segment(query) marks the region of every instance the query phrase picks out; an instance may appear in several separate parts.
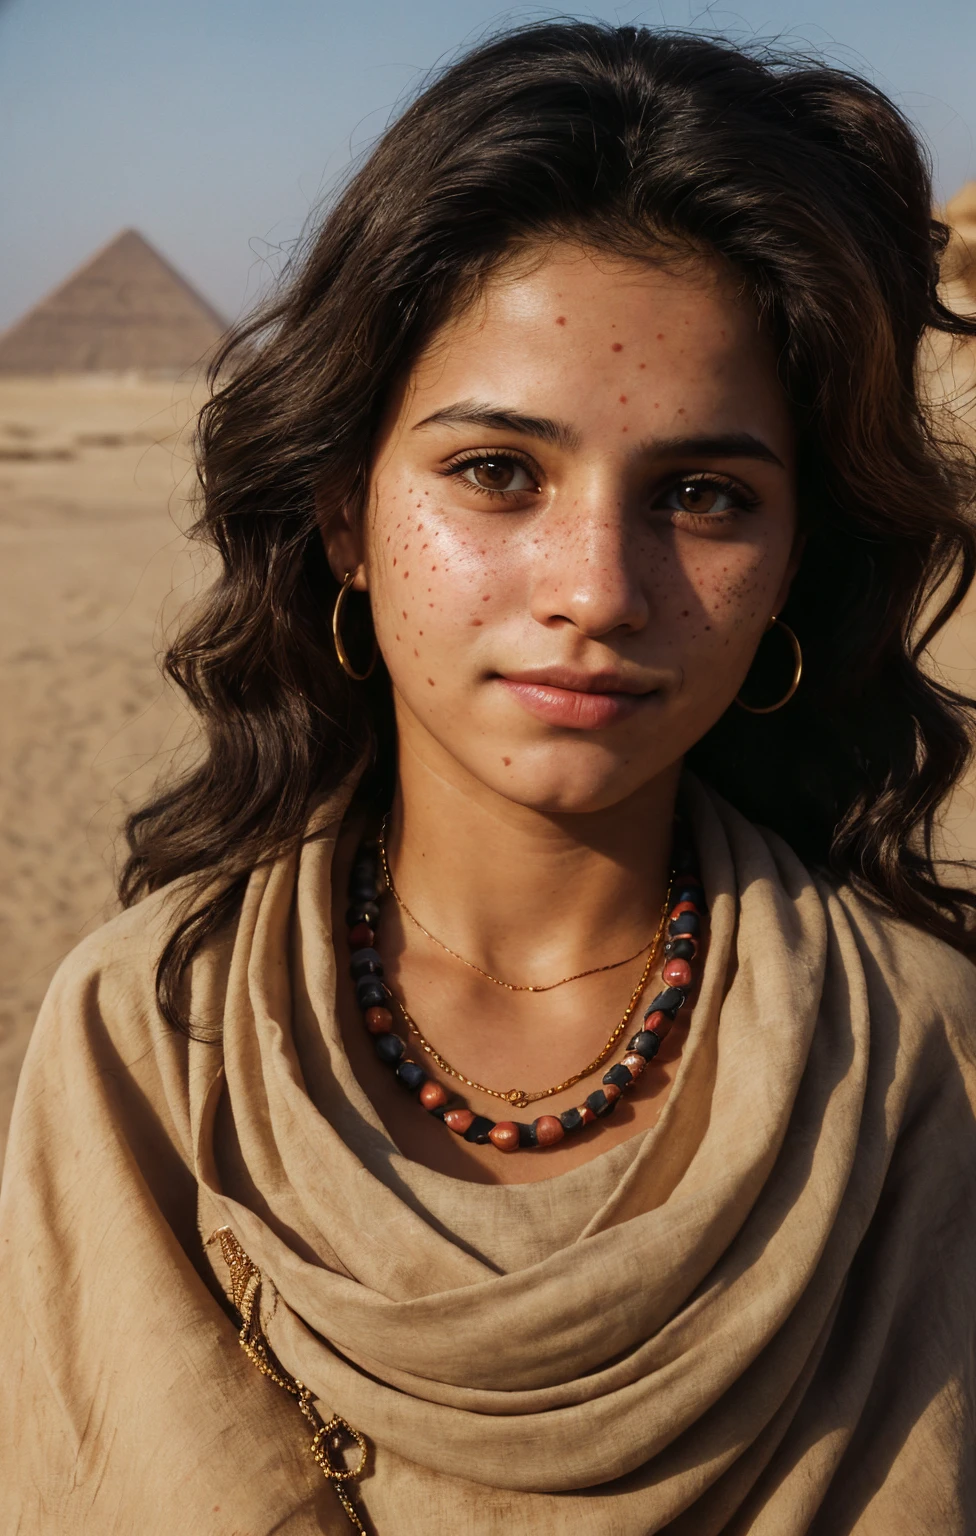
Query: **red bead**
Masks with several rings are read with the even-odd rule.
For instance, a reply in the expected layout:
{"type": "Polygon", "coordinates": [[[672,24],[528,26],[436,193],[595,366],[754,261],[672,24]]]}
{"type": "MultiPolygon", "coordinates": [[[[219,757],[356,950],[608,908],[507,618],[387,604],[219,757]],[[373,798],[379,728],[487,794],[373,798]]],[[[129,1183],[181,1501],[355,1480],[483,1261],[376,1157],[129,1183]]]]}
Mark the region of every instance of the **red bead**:
{"type": "Polygon", "coordinates": [[[664,967],[662,974],[664,980],[670,985],[684,988],[690,986],[692,978],[691,968],[688,962],[682,959],[670,959],[664,967]]]}
{"type": "Polygon", "coordinates": [[[382,1034],[390,1031],[393,1024],[393,1016],[390,1010],[381,1006],[373,1006],[365,1011],[364,1020],[368,1031],[372,1034],[382,1034]]]}
{"type": "Polygon", "coordinates": [[[537,1144],[541,1147],[553,1145],[562,1139],[565,1133],[559,1118],[549,1115],[545,1115],[538,1118],[535,1122],[537,1144]]]}
{"type": "Polygon", "coordinates": [[[607,1102],[612,1102],[618,1099],[621,1095],[622,1091],[618,1085],[614,1083],[605,1083],[601,1086],[607,1102]]]}
{"type": "Polygon", "coordinates": [[[597,1119],[595,1113],[587,1104],[579,1106],[579,1111],[582,1121],[584,1127],[597,1119]]]}
{"type": "Polygon", "coordinates": [[[670,919],[673,920],[686,913],[693,913],[700,916],[700,910],[695,903],[686,900],[677,904],[672,910],[670,914],[670,919]]]}
{"type": "Polygon", "coordinates": [[[425,1110],[431,1111],[444,1105],[447,1101],[449,1096],[447,1090],[440,1083],[430,1080],[422,1086],[419,1095],[419,1101],[425,1110]]]}
{"type": "Polygon", "coordinates": [[[367,923],[358,923],[350,929],[348,935],[348,941],[350,948],[354,950],[373,946],[375,936],[374,931],[367,923]]]}
{"type": "Polygon", "coordinates": [[[647,1063],[644,1057],[641,1056],[636,1052],[626,1054],[622,1059],[622,1065],[626,1066],[631,1073],[633,1079],[639,1077],[646,1067],[647,1063]]]}
{"type": "Polygon", "coordinates": [[[666,1038],[672,1027],[673,1021],[669,1016],[659,1011],[655,1011],[647,1016],[643,1023],[642,1029],[655,1032],[662,1041],[666,1038]]]}
{"type": "Polygon", "coordinates": [[[443,1118],[445,1124],[457,1134],[462,1135],[467,1131],[475,1118],[473,1112],[468,1109],[457,1109],[446,1112],[443,1118]]]}
{"type": "Polygon", "coordinates": [[[497,1122],[488,1134],[490,1140],[494,1146],[505,1152],[509,1152],[519,1149],[519,1132],[517,1126],[512,1122],[497,1122]]]}

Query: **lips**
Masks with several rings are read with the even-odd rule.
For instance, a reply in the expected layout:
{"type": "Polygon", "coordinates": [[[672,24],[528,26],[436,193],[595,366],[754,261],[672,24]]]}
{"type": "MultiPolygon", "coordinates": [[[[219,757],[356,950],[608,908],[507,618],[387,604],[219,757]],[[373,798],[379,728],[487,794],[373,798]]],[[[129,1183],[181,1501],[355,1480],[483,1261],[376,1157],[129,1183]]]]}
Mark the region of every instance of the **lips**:
{"type": "Polygon", "coordinates": [[[555,667],[548,669],[502,676],[499,680],[513,698],[529,712],[553,726],[582,730],[604,729],[631,716],[657,695],[658,690],[641,680],[609,672],[585,674],[566,668],[555,667]]]}

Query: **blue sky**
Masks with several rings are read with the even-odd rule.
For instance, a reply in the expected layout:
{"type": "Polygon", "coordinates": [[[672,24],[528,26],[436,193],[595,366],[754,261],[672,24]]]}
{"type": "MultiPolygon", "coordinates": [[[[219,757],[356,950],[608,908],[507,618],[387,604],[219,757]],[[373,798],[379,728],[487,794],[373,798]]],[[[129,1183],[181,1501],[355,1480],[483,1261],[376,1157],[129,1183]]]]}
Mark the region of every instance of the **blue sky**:
{"type": "MultiPolygon", "coordinates": [[[[368,145],[429,70],[495,26],[554,14],[547,9],[503,9],[482,0],[364,0],[339,5],[330,0],[0,0],[0,327],[5,326],[123,226],[138,227],[231,318],[250,302],[350,159],[368,145]]],[[[968,0],[760,0],[704,7],[684,0],[658,0],[655,4],[582,7],[573,14],[694,28],[742,38],[757,35],[825,51],[833,61],[864,71],[891,93],[922,130],[935,159],[939,190],[945,196],[976,173],[976,5],[968,0]]]]}

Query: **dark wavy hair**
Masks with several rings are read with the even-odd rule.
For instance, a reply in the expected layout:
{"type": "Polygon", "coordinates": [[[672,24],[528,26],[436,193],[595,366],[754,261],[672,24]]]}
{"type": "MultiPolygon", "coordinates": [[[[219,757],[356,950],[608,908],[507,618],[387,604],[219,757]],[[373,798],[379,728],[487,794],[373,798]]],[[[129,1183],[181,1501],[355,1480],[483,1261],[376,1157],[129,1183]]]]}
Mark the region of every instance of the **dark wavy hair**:
{"type": "MultiPolygon", "coordinates": [[[[363,795],[381,802],[393,785],[395,741],[389,681],[381,666],[368,685],[353,684],[338,667],[329,624],[337,587],[324,556],[320,525],[333,508],[363,506],[376,430],[391,388],[434,332],[519,245],[563,236],[634,258],[693,252],[721,259],[739,273],[777,345],[779,373],[799,434],[799,499],[807,546],[784,615],[804,646],[802,687],[783,711],[762,718],[731,708],[691,753],[689,763],[741,811],[778,831],[808,863],[849,881],[889,911],[972,953],[972,894],[942,881],[936,861],[937,815],[970,757],[972,704],[921,667],[920,655],[958,606],[976,571],[975,468],[920,401],[916,357],[926,330],[973,337],[976,324],[947,309],[936,287],[948,230],[932,216],[931,174],[911,127],[889,99],[864,79],[808,59],[642,27],[557,22],[510,31],[478,47],[440,74],[396,120],[337,198],[272,303],[230,337],[216,363],[198,434],[201,511],[194,533],[218,552],[220,575],[166,656],[166,669],[203,720],[205,752],[193,768],[129,817],[120,893],[124,905],[176,879],[190,892],[159,962],[156,991],[164,1017],[188,1028],[180,999],[186,966],[205,938],[236,915],[250,869],[302,840],[310,797],[332,789],[368,753],[363,795]]],[[[358,599],[349,618],[369,646],[368,602],[358,599]]]]}

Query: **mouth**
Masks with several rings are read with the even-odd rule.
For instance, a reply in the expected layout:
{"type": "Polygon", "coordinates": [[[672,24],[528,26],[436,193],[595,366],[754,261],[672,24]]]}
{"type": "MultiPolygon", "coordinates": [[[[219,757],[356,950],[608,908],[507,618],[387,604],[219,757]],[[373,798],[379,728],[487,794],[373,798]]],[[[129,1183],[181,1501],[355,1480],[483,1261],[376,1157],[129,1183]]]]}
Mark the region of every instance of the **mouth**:
{"type": "Polygon", "coordinates": [[[529,712],[551,725],[580,730],[600,730],[627,719],[660,695],[660,687],[625,674],[605,671],[587,674],[570,668],[554,667],[501,675],[498,679],[514,699],[529,712]]]}

